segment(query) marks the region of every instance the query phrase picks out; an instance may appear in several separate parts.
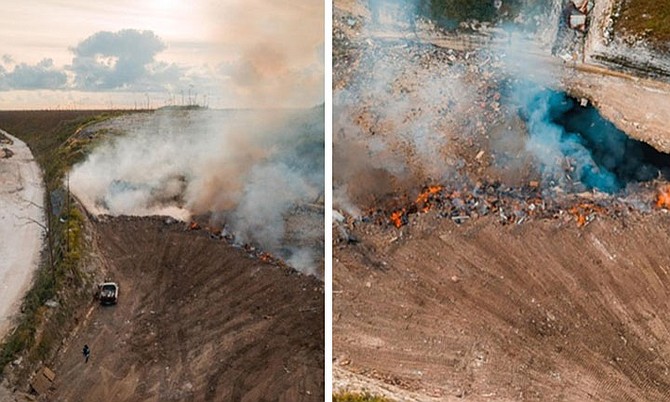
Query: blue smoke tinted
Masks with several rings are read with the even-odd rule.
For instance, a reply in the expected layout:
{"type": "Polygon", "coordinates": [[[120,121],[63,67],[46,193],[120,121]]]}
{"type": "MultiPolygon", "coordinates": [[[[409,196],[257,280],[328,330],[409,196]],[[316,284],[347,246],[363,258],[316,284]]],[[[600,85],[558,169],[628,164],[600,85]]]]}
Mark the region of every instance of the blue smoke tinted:
{"type": "Polygon", "coordinates": [[[584,107],[564,93],[548,89],[529,83],[523,83],[515,87],[512,94],[519,107],[519,113],[527,125],[529,136],[526,147],[541,163],[544,177],[565,184],[567,176],[588,188],[610,193],[618,192],[631,182],[638,182],[651,180],[659,176],[670,177],[670,155],[658,151],[647,144],[630,138],[604,117],[591,105],[584,107]]]}

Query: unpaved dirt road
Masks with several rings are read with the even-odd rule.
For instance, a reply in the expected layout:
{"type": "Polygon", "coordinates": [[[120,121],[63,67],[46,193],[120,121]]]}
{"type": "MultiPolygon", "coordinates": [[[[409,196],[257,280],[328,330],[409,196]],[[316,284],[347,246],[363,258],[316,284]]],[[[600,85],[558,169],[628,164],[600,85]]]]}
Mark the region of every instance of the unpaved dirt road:
{"type": "Polygon", "coordinates": [[[251,258],[242,250],[209,236],[205,231],[188,231],[184,223],[166,223],[166,218],[139,218],[119,217],[92,224],[94,252],[106,276],[120,282],[120,298],[117,306],[101,306],[92,300],[88,310],[80,313],[78,327],[73,336],[66,340],[52,367],[57,376],[49,401],[233,401],[322,401],[324,397],[323,313],[324,305],[323,282],[289,269],[276,267],[251,258]],[[91,347],[91,360],[85,364],[81,350],[85,343],[91,347]]]}
{"type": "Polygon", "coordinates": [[[26,144],[5,132],[0,130],[0,340],[11,326],[11,317],[19,311],[21,299],[29,287],[33,273],[38,267],[42,245],[44,215],[42,207],[44,193],[41,172],[26,144]]]}
{"type": "Polygon", "coordinates": [[[401,230],[361,224],[356,232],[362,243],[334,249],[334,308],[333,329],[335,366],[408,392],[389,392],[399,400],[426,400],[464,397],[468,400],[573,400],[667,400],[670,396],[670,259],[667,249],[670,238],[670,215],[660,212],[642,217],[633,216],[619,220],[603,218],[582,229],[555,220],[535,221],[521,225],[503,226],[487,218],[460,226],[433,213],[420,215],[401,230]]]}

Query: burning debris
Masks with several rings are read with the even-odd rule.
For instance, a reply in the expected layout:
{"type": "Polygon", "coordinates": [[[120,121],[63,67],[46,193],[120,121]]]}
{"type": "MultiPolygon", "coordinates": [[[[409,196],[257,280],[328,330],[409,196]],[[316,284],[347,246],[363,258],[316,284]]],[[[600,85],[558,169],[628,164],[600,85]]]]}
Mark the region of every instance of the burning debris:
{"type": "MultiPolygon", "coordinates": [[[[556,60],[555,64],[534,56],[554,45],[551,52],[562,57],[584,46],[584,31],[588,28],[594,3],[589,0],[564,1],[555,8],[555,21],[561,24],[555,38],[535,49],[532,42],[524,42],[523,33],[510,34],[507,44],[497,43],[493,34],[490,41],[465,44],[448,35],[424,29],[422,40],[412,41],[402,37],[378,35],[346,25],[346,14],[334,20],[334,43],[340,51],[333,56],[335,158],[344,168],[335,171],[335,206],[364,222],[401,228],[411,223],[413,217],[427,212],[460,224],[484,216],[494,216],[501,224],[521,224],[534,219],[554,219],[584,227],[599,217],[615,217],[633,210],[652,212],[658,184],[670,179],[670,157],[647,144],[633,139],[604,117],[583,92],[575,99],[562,81],[565,65],[556,60]],[[438,177],[440,185],[424,187],[416,198],[412,192],[417,183],[432,183],[438,177]],[[365,162],[353,163],[347,157],[357,151],[365,162]],[[358,208],[379,203],[383,206],[361,213],[358,208]]],[[[355,224],[345,217],[333,223],[342,242],[350,243],[350,230],[355,224]]]]}
{"type": "MultiPolygon", "coordinates": [[[[251,257],[259,260],[263,262],[277,267],[288,268],[291,266],[280,257],[273,254],[271,252],[265,251],[249,243],[240,243],[233,233],[224,228],[206,225],[203,225],[194,220],[185,225],[185,231],[192,231],[194,232],[201,231],[205,233],[213,240],[222,240],[235,247],[243,249],[251,257]]],[[[170,225],[180,223],[177,221],[171,219],[165,221],[165,224],[170,225]]]]}
{"type": "Polygon", "coordinates": [[[607,215],[609,211],[605,207],[591,203],[580,203],[576,205],[571,207],[570,207],[569,211],[575,218],[578,227],[582,227],[593,221],[598,214],[607,215]]]}
{"type": "Polygon", "coordinates": [[[663,209],[670,210],[670,184],[663,186],[659,188],[656,200],[656,207],[663,209]]]}
{"type": "Polygon", "coordinates": [[[411,216],[435,210],[439,217],[450,219],[457,224],[462,224],[468,220],[486,216],[496,216],[501,224],[521,224],[534,219],[560,219],[566,222],[573,221],[581,228],[594,221],[598,216],[607,217],[621,216],[632,210],[641,211],[636,197],[642,196],[648,200],[647,205],[654,203],[659,208],[670,209],[670,184],[641,184],[630,191],[635,195],[628,197],[610,195],[598,192],[571,194],[564,193],[559,188],[543,189],[535,182],[525,186],[514,188],[505,186],[498,182],[483,183],[478,181],[473,187],[465,186],[458,189],[449,188],[445,186],[428,186],[424,188],[415,201],[402,208],[393,208],[389,214],[382,209],[371,211],[361,220],[376,223],[380,225],[391,224],[398,229],[409,224],[411,216]],[[656,198],[651,194],[657,192],[656,198]]]}
{"type": "Polygon", "coordinates": [[[429,211],[435,204],[439,197],[439,193],[443,190],[443,186],[439,185],[434,185],[430,186],[426,186],[418,196],[415,201],[411,206],[394,211],[390,217],[391,222],[398,228],[399,228],[407,223],[407,215],[411,213],[422,212],[424,213],[429,211]]]}
{"type": "Polygon", "coordinates": [[[438,211],[439,216],[452,219],[455,223],[460,224],[469,219],[489,215],[498,215],[501,223],[522,223],[530,217],[549,214],[551,210],[543,199],[542,195],[537,187],[527,186],[517,190],[505,187],[498,182],[492,183],[483,183],[479,182],[472,188],[451,189],[441,186],[428,186],[420,193],[415,202],[408,207],[393,211],[389,216],[389,220],[395,227],[399,228],[408,223],[410,214],[425,213],[433,209],[438,211]]]}

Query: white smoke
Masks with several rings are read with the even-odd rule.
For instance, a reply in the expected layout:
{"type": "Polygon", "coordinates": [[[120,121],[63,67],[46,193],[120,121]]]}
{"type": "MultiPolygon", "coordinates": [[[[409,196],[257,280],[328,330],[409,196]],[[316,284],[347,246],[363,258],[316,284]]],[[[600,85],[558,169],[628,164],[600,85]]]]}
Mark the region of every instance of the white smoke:
{"type": "Polygon", "coordinates": [[[208,215],[213,224],[225,226],[227,231],[234,234],[238,242],[255,244],[288,260],[301,261],[295,267],[305,272],[315,272],[315,260],[307,261],[305,256],[317,253],[292,246],[285,236],[285,217],[295,206],[313,202],[323,191],[324,182],[323,167],[323,107],[299,111],[194,111],[164,110],[117,120],[116,129],[127,133],[109,139],[98,147],[81,163],[75,166],[70,175],[71,190],[92,213],[115,215],[167,215],[186,221],[194,216],[208,215]]]}
{"type": "Polygon", "coordinates": [[[360,212],[355,206],[366,207],[375,198],[402,191],[428,181],[439,181],[451,176],[461,162],[458,156],[448,152],[452,138],[468,136],[461,130],[462,118],[474,105],[477,91],[462,78],[469,72],[464,68],[451,62],[456,59],[456,52],[436,48],[416,42],[415,31],[422,36],[421,27],[407,22],[416,20],[413,4],[398,2],[372,2],[371,7],[379,7],[381,22],[369,21],[363,25],[356,55],[344,89],[336,89],[333,94],[334,180],[334,203],[336,208],[352,213],[360,212]]]}

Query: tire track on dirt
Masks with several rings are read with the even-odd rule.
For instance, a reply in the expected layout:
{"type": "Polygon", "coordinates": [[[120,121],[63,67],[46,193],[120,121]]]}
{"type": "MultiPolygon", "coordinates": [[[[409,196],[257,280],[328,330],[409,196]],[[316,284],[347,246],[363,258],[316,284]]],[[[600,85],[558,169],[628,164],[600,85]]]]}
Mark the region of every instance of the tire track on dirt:
{"type": "Polygon", "coordinates": [[[94,225],[101,256],[109,266],[111,275],[121,284],[119,305],[108,307],[96,307],[88,324],[83,324],[79,333],[70,343],[68,352],[59,355],[54,366],[57,376],[52,400],[82,401],[112,399],[121,401],[206,400],[229,400],[232,391],[243,400],[259,400],[270,394],[272,399],[307,401],[323,400],[323,283],[313,277],[300,274],[295,271],[266,264],[251,258],[242,250],[210,237],[203,231],[187,231],[182,223],[167,224],[163,218],[103,218],[94,225]],[[92,360],[84,367],[75,346],[87,340],[92,347],[92,360]]]}
{"type": "Polygon", "coordinates": [[[374,270],[365,263],[358,245],[336,248],[334,274],[334,354],[338,359],[335,364],[355,373],[383,372],[389,378],[399,378],[408,391],[433,390],[444,396],[466,395],[474,400],[486,400],[492,394],[501,399],[548,400],[552,399],[661,400],[670,395],[668,329],[665,323],[669,318],[670,277],[660,268],[670,263],[666,249],[670,219],[662,214],[633,216],[625,226],[613,219],[603,218],[582,229],[549,221],[530,222],[520,226],[502,226],[485,218],[460,226],[426,213],[403,229],[405,236],[388,244],[392,227],[359,226],[356,235],[363,242],[376,245],[375,255],[382,256],[386,271],[374,270]],[[602,247],[615,251],[613,261],[603,254],[602,247]],[[377,345],[355,341],[369,338],[380,339],[377,345]],[[361,292],[365,299],[354,297],[361,292]]]}

